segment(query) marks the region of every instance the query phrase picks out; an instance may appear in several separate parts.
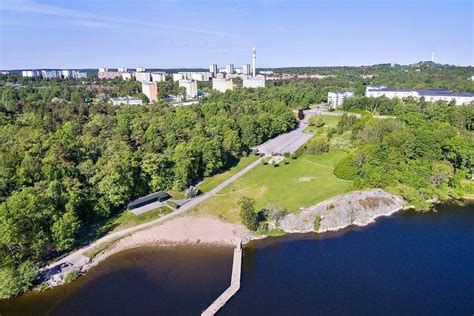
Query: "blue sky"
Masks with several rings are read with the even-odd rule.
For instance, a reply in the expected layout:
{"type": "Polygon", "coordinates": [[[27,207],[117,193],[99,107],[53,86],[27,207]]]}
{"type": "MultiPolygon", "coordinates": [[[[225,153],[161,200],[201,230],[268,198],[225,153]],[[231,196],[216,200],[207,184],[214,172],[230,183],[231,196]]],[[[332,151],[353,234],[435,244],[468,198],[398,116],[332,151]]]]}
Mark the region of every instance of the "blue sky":
{"type": "Polygon", "coordinates": [[[453,64],[474,64],[473,48],[474,10],[472,0],[412,0],[391,0],[299,1],[257,0],[253,1],[209,0],[190,1],[168,0],[76,0],[38,1],[32,0],[0,0],[0,69],[45,68],[59,68],[134,67],[141,66],[153,68],[194,67],[206,68],[209,63],[217,63],[220,67],[230,62],[239,65],[251,62],[251,47],[257,47],[257,67],[352,65],[366,65],[389,62],[405,64],[430,59],[433,50],[437,62],[453,64]]]}

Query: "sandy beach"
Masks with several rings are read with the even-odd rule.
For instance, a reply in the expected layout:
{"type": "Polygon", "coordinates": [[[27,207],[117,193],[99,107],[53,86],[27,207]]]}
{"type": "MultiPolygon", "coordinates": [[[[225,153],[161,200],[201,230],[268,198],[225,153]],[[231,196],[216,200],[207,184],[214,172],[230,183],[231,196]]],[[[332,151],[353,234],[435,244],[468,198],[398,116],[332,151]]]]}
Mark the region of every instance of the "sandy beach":
{"type": "Polygon", "coordinates": [[[205,244],[234,247],[238,240],[247,241],[257,237],[242,225],[225,222],[215,217],[207,216],[198,217],[186,216],[182,216],[170,220],[164,223],[135,233],[119,240],[103,252],[97,255],[87,267],[93,266],[111,255],[127,249],[151,244],[167,246],[171,246],[181,244],[190,244],[194,245],[205,244]]]}

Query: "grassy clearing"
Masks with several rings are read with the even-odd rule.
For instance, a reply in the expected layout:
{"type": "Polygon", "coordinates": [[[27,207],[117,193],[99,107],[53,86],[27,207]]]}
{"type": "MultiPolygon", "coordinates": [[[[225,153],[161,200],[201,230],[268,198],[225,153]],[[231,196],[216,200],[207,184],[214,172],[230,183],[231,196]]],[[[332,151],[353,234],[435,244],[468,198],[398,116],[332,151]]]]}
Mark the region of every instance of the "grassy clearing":
{"type": "Polygon", "coordinates": [[[219,184],[228,179],[258,159],[260,158],[254,155],[250,155],[246,157],[242,157],[239,161],[238,164],[226,171],[204,179],[201,183],[199,183],[197,187],[200,191],[204,192],[208,192],[219,184]]]}
{"type": "Polygon", "coordinates": [[[92,259],[100,253],[104,251],[121,239],[122,237],[118,238],[105,242],[99,244],[93,248],[83,253],[85,256],[91,259],[92,259]]]}
{"type": "Polygon", "coordinates": [[[270,203],[275,203],[286,208],[291,212],[296,212],[299,208],[313,205],[330,197],[350,191],[353,182],[339,179],[333,173],[333,169],[336,163],[347,154],[342,151],[336,151],[316,156],[305,154],[295,160],[291,160],[287,166],[283,164],[277,167],[260,165],[224,189],[215,196],[204,202],[192,210],[192,214],[209,214],[218,216],[232,222],[239,222],[239,207],[237,203],[244,195],[255,199],[257,209],[263,208],[270,203]]]}
{"type": "MultiPolygon", "coordinates": [[[[329,128],[332,127],[336,127],[341,118],[340,116],[332,116],[322,115],[323,122],[325,123],[323,127],[329,128]]],[[[321,129],[321,127],[319,128],[315,126],[309,126],[304,129],[304,132],[309,133],[314,133],[319,129],[321,129]]]]}
{"type": "Polygon", "coordinates": [[[112,231],[115,231],[135,226],[158,218],[171,212],[172,212],[170,208],[164,206],[140,215],[136,215],[127,210],[122,213],[117,217],[115,218],[108,224],[112,226],[112,231]]]}

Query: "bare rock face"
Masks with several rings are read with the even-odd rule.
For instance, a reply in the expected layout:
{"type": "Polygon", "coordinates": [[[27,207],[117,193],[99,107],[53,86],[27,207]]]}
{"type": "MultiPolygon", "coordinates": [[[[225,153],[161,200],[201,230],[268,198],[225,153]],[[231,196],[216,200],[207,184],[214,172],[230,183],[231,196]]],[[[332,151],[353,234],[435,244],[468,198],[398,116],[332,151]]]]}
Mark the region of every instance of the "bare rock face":
{"type": "Polygon", "coordinates": [[[318,204],[305,209],[297,213],[285,216],[279,223],[279,227],[286,232],[290,233],[319,232],[334,231],[339,230],[351,225],[365,226],[374,221],[377,217],[390,215],[404,207],[406,202],[400,197],[379,189],[364,191],[355,191],[326,200],[318,204]]]}

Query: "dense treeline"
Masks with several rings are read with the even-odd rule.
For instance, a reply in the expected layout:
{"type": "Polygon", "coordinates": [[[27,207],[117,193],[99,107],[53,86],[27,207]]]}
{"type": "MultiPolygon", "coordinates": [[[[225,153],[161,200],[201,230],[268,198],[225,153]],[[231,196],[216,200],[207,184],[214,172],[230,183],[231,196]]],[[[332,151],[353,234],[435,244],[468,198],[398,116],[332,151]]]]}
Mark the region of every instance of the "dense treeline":
{"type": "Polygon", "coordinates": [[[441,122],[446,122],[460,129],[461,131],[466,130],[470,131],[474,130],[474,106],[455,106],[441,101],[433,103],[424,101],[423,98],[419,101],[411,99],[401,100],[397,98],[391,99],[384,97],[372,98],[357,96],[345,99],[343,105],[343,109],[347,111],[366,111],[375,114],[394,116],[401,116],[410,113],[420,113],[426,119],[441,122]]]}
{"type": "MultiPolygon", "coordinates": [[[[369,114],[363,115],[361,119],[350,116],[344,115],[337,128],[329,134],[335,135],[350,132],[352,136],[355,149],[351,150],[349,156],[338,164],[335,169],[335,173],[339,178],[354,180],[354,188],[385,188],[402,196],[419,210],[428,209],[430,200],[445,200],[451,198],[459,199],[465,195],[474,193],[474,185],[470,180],[473,172],[474,152],[474,144],[471,133],[464,128],[465,123],[459,124],[459,107],[440,106],[432,108],[428,111],[407,111],[393,119],[375,119],[369,114]]],[[[466,125],[472,129],[472,120],[473,106],[463,109],[471,114],[470,123],[466,125]]]]}
{"type": "Polygon", "coordinates": [[[64,87],[60,92],[55,85],[43,88],[27,87],[14,90],[7,88],[2,89],[2,103],[0,113],[0,296],[12,295],[28,287],[35,278],[35,265],[73,247],[77,242],[79,230],[99,220],[109,217],[115,209],[120,208],[130,200],[153,191],[171,189],[181,190],[201,179],[220,171],[253,146],[294,127],[295,119],[291,109],[274,90],[239,90],[234,93],[211,94],[195,106],[176,108],[163,104],[116,107],[99,102],[84,102],[88,98],[95,101],[97,96],[81,88],[64,87]]]}
{"type": "Polygon", "coordinates": [[[317,80],[313,80],[323,84],[327,82],[339,82],[339,87],[344,88],[349,87],[361,96],[365,89],[360,89],[360,85],[383,85],[395,88],[412,88],[416,89],[439,88],[443,88],[458,91],[474,92],[474,85],[470,79],[474,72],[474,67],[470,66],[460,67],[456,66],[436,64],[431,62],[420,62],[412,65],[394,65],[392,68],[390,64],[355,67],[304,67],[282,68],[276,69],[273,71],[290,73],[307,74],[331,75],[335,78],[330,78],[317,80]]]}

